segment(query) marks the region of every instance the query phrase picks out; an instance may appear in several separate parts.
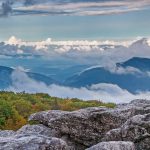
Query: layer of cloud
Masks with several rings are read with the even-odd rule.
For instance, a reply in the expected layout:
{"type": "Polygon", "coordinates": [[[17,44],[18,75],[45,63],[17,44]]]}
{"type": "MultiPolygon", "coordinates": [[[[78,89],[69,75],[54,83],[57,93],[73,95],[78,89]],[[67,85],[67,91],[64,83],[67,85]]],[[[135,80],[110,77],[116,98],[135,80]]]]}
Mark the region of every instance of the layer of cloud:
{"type": "Polygon", "coordinates": [[[145,8],[149,6],[150,5],[150,1],[148,0],[129,0],[123,0],[125,1],[120,0],[114,1],[116,0],[104,0],[106,1],[98,0],[62,0],[19,0],[1,0],[2,4],[2,8],[1,6],[2,11],[1,15],[5,15],[9,13],[13,15],[28,15],[33,14],[44,15],[42,14],[49,15],[105,15],[123,13],[131,11],[137,11],[145,8]]]}
{"type": "MultiPolygon", "coordinates": [[[[99,65],[103,67],[111,68],[118,62],[123,62],[133,57],[141,57],[150,58],[150,39],[143,38],[129,41],[108,41],[110,40],[104,41],[55,41],[51,39],[50,38],[45,41],[33,42],[29,42],[23,41],[14,37],[11,37],[8,41],[2,42],[0,44],[0,55],[6,56],[19,57],[38,57],[36,56],[42,57],[48,59],[56,59],[54,60],[61,59],[65,59],[65,61],[71,60],[75,62],[76,63],[82,64],[99,65]]],[[[124,71],[119,68],[117,68],[113,67],[118,73],[124,71]]],[[[127,70],[133,70],[133,68],[127,68],[127,70]]]]}
{"type": "MultiPolygon", "coordinates": [[[[129,41],[108,41],[110,40],[104,41],[55,41],[51,39],[50,38],[44,41],[34,42],[29,42],[23,41],[14,37],[11,37],[8,41],[2,42],[0,44],[0,54],[1,58],[5,59],[9,58],[30,59],[38,58],[42,61],[49,61],[48,65],[52,60],[56,65],[56,62],[62,62],[71,66],[76,65],[80,65],[93,66],[82,71],[81,73],[87,70],[98,67],[104,67],[104,68],[112,73],[117,74],[133,74],[137,76],[150,76],[150,72],[143,72],[140,70],[131,66],[126,67],[122,67],[115,64],[118,63],[124,62],[134,57],[137,57],[150,58],[150,40],[145,38],[129,41]]],[[[21,64],[16,64],[16,66],[20,65],[21,64]]],[[[28,68],[31,66],[27,66],[28,68]]]]}
{"type": "Polygon", "coordinates": [[[116,102],[114,103],[128,102],[134,99],[139,99],[137,98],[144,99],[148,99],[150,95],[150,92],[142,92],[135,95],[131,93],[124,89],[122,89],[116,85],[103,83],[99,84],[93,85],[90,87],[77,88],[73,88],[56,85],[53,84],[53,85],[48,86],[41,82],[38,82],[30,78],[23,72],[17,69],[17,70],[13,72],[11,77],[12,79],[12,86],[5,90],[8,90],[6,91],[22,92],[24,91],[28,93],[39,93],[37,92],[47,93],[52,96],[55,96],[65,98],[69,97],[70,98],[79,98],[85,100],[101,100],[105,102],[116,102]]]}
{"type": "MultiPolygon", "coordinates": [[[[148,72],[143,72],[140,70],[134,67],[128,66],[126,67],[118,66],[115,64],[111,64],[113,65],[109,65],[105,67],[105,70],[107,70],[111,72],[112,73],[117,74],[121,74],[119,75],[124,74],[124,75],[127,74],[131,74],[139,76],[137,75],[143,75],[150,76],[150,73],[148,72]]],[[[96,68],[100,68],[103,66],[95,65],[97,66],[93,66],[85,69],[80,72],[79,74],[81,74],[86,71],[96,68]]]]}

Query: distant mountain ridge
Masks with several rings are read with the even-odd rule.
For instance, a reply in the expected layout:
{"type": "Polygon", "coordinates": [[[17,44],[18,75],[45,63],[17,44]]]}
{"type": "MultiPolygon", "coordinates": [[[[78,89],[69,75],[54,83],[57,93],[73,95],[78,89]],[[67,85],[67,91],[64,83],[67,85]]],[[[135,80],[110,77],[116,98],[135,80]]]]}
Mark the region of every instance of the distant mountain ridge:
{"type": "MultiPolygon", "coordinates": [[[[2,90],[9,87],[12,83],[12,80],[11,75],[15,69],[9,67],[1,66],[0,67],[0,89],[2,89],[2,90]]],[[[34,79],[36,81],[46,83],[44,84],[48,85],[55,83],[55,84],[57,83],[58,85],[58,82],[51,78],[45,75],[40,74],[31,72],[25,72],[28,76],[29,77],[32,79],[34,79]]]]}
{"type": "Polygon", "coordinates": [[[123,67],[131,66],[132,67],[138,68],[139,70],[146,71],[150,71],[150,59],[148,58],[133,57],[133,58],[128,60],[128,61],[122,63],[118,63],[118,65],[121,65],[123,67]]]}
{"type": "Polygon", "coordinates": [[[88,69],[67,79],[64,83],[68,86],[77,87],[85,87],[90,86],[93,84],[106,83],[115,84],[122,88],[127,90],[133,93],[135,93],[138,91],[146,91],[150,90],[150,76],[147,74],[150,70],[150,59],[146,58],[141,58],[135,57],[123,63],[117,63],[116,66],[119,67],[125,68],[130,67],[132,67],[142,72],[140,76],[138,73],[130,73],[132,74],[124,73],[120,74],[113,72],[110,71],[103,67],[99,67],[88,69]],[[145,75],[144,73],[145,71],[145,75]]]}
{"type": "MultiPolygon", "coordinates": [[[[139,91],[150,91],[150,59],[146,58],[132,57],[134,58],[132,58],[125,62],[119,63],[116,64],[116,70],[112,71],[106,68],[102,67],[93,67],[86,69],[81,72],[77,74],[73,75],[65,80],[64,82],[60,82],[46,75],[37,73],[29,72],[25,72],[29,78],[33,79],[38,82],[42,82],[46,84],[46,85],[57,84],[65,86],[73,87],[77,88],[90,86],[94,84],[104,83],[109,84],[113,84],[117,85],[121,88],[129,91],[130,92],[135,94],[139,91]],[[121,72],[117,72],[117,68],[122,68],[121,72]],[[129,74],[128,71],[132,71],[129,74]]],[[[11,85],[12,85],[12,79],[11,75],[15,69],[8,67],[0,66],[0,89],[3,90],[7,88],[11,85]]],[[[69,73],[65,71],[64,71],[64,76],[69,73]]]]}

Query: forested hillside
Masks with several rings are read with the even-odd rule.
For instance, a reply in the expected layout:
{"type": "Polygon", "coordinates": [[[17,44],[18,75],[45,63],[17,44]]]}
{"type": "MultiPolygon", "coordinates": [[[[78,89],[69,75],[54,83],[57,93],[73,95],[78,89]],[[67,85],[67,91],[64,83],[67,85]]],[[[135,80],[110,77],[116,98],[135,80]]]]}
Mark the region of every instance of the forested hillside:
{"type": "Polygon", "coordinates": [[[65,99],[54,97],[52,97],[47,94],[38,93],[38,94],[17,93],[9,92],[0,92],[0,129],[11,129],[16,130],[27,123],[27,118],[28,118],[30,114],[41,111],[50,110],[59,110],[70,111],[77,110],[82,108],[91,107],[95,107],[102,106],[111,107],[111,108],[115,106],[115,104],[111,103],[104,103],[100,101],[92,100],[88,101],[84,101],[77,99],[71,99],[67,98],[65,99]]]}

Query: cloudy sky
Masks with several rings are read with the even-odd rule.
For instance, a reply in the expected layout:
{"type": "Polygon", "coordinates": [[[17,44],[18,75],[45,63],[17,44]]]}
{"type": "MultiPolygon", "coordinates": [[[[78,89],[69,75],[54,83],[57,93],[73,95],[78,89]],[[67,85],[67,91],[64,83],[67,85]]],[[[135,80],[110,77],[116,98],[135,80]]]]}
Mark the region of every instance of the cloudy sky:
{"type": "Polygon", "coordinates": [[[42,40],[46,39],[50,37],[56,40],[77,40],[86,39],[90,40],[105,39],[132,39],[140,36],[144,37],[148,37],[150,34],[149,25],[150,27],[150,1],[148,0],[97,0],[0,0],[1,9],[0,10],[0,41],[5,40],[11,37],[12,35],[25,40],[42,40]]]}
{"type": "MultiPolygon", "coordinates": [[[[141,74],[141,72],[135,68],[120,68],[116,70],[115,66],[117,62],[123,62],[134,57],[139,57],[150,58],[150,0],[0,0],[0,65],[14,68],[19,67],[26,71],[41,73],[48,75],[54,70],[58,74],[57,78],[59,78],[61,70],[64,73],[69,68],[77,66],[83,71],[90,68],[98,66],[105,67],[116,74],[135,73],[141,74]]],[[[25,73],[19,72],[14,72],[12,75],[13,85],[6,90],[18,91],[18,90],[30,92],[46,92],[53,96],[68,97],[76,97],[84,99],[102,99],[106,101],[111,101],[116,102],[116,95],[119,101],[130,100],[137,98],[148,98],[150,95],[149,91],[135,95],[115,85],[105,83],[94,85],[88,88],[84,87],[80,89],[53,85],[48,86],[43,83],[39,83],[29,78],[25,73]]],[[[73,75],[70,71],[67,75],[73,75]]]]}

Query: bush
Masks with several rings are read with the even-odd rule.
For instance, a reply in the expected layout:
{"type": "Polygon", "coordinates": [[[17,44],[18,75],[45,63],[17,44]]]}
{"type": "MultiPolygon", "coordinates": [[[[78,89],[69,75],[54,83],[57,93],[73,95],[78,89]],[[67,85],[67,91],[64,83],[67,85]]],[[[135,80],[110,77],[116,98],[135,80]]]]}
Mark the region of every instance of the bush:
{"type": "Polygon", "coordinates": [[[115,104],[113,103],[104,103],[100,101],[93,100],[87,101],[83,101],[79,99],[76,98],[72,99],[67,98],[65,99],[54,97],[52,97],[47,94],[40,93],[34,94],[20,93],[6,92],[2,92],[1,90],[0,95],[0,129],[9,129],[16,130],[27,123],[27,118],[33,113],[34,113],[41,111],[52,110],[57,110],[72,111],[88,107],[96,107],[103,106],[111,108],[115,107],[115,104]]]}

